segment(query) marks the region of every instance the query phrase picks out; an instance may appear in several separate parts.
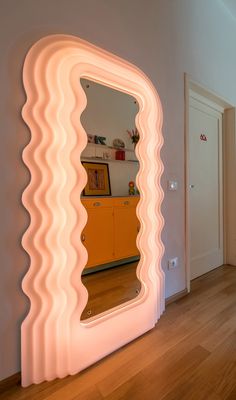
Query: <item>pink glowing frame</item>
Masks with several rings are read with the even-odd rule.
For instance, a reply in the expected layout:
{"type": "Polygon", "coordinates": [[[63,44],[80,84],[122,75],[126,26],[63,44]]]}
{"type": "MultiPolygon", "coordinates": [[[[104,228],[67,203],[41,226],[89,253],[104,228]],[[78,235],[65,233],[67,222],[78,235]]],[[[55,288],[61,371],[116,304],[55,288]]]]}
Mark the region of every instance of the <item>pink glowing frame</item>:
{"type": "Polygon", "coordinates": [[[23,237],[23,246],[30,257],[30,267],[22,282],[23,289],[30,301],[30,310],[22,325],[22,385],[27,386],[31,384],[75,374],[154,327],[164,309],[164,276],[161,266],[163,247],[160,236],[163,225],[160,207],[163,196],[160,182],[163,166],[159,156],[163,140],[161,132],[162,122],[162,110],[159,98],[151,82],[138,68],[119,58],[76,37],[64,35],[52,35],[39,40],[30,50],[24,63],[23,78],[27,99],[23,109],[23,117],[31,132],[31,140],[23,152],[23,159],[30,172],[31,180],[23,195],[23,203],[30,216],[30,224],[23,237]],[[80,155],[87,143],[87,136],[80,122],[80,116],[86,105],[86,96],[79,82],[84,77],[134,96],[139,103],[139,111],[136,117],[136,125],[140,134],[140,140],[136,148],[140,166],[137,181],[141,196],[137,209],[137,214],[141,224],[141,228],[137,239],[137,244],[141,254],[137,275],[142,283],[142,288],[139,296],[132,300],[86,321],[81,322],[80,317],[88,298],[87,291],[81,281],[81,274],[87,259],[87,253],[79,238],[87,220],[87,214],[80,201],[80,195],[86,183],[86,173],[80,161],[80,155]]]}

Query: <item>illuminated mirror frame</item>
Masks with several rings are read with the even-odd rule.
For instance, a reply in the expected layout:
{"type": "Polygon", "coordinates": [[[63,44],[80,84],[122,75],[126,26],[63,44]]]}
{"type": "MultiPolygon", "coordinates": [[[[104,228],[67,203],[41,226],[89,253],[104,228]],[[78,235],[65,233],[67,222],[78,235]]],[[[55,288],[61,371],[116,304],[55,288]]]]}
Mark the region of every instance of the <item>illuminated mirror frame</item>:
{"type": "Polygon", "coordinates": [[[161,132],[162,122],[162,110],[160,101],[154,87],[142,71],[125,61],[76,37],[65,35],[52,35],[39,40],[30,50],[26,57],[23,72],[23,80],[27,98],[22,114],[31,132],[31,140],[23,152],[23,159],[30,172],[31,180],[23,195],[23,203],[30,216],[30,224],[23,237],[23,246],[30,257],[30,267],[23,280],[22,288],[30,301],[30,310],[22,325],[22,385],[27,386],[31,384],[75,374],[154,327],[164,309],[164,276],[161,266],[163,247],[160,236],[163,225],[160,207],[163,196],[160,182],[163,166],[159,156],[163,140],[161,132]],[[139,111],[136,117],[136,126],[141,135],[136,151],[140,166],[137,178],[137,185],[141,193],[137,211],[141,226],[137,241],[141,256],[137,271],[137,275],[142,284],[141,293],[134,299],[85,321],[81,322],[80,317],[87,302],[88,293],[81,281],[81,274],[87,260],[87,252],[80,239],[81,233],[86,223],[87,214],[80,200],[81,193],[86,183],[87,175],[80,161],[80,155],[87,143],[87,135],[80,122],[80,116],[86,106],[86,97],[80,83],[82,77],[124,92],[136,98],[139,105],[139,111]]]}

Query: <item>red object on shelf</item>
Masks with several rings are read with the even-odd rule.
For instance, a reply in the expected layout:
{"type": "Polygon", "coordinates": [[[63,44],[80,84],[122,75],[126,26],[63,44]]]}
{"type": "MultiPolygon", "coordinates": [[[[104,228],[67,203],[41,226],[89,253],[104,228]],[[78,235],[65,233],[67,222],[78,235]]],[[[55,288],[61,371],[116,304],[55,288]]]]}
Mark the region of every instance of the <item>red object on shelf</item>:
{"type": "Polygon", "coordinates": [[[115,159],[118,160],[125,160],[125,151],[123,150],[117,150],[115,154],[115,159]]]}

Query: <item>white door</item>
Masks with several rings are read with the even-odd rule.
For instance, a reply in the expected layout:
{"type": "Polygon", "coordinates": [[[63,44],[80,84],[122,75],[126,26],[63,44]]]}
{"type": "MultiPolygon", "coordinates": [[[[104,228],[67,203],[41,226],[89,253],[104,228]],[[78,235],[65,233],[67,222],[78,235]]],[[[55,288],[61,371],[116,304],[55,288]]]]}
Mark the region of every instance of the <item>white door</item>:
{"type": "Polygon", "coordinates": [[[192,97],[190,91],[189,116],[189,203],[190,243],[190,277],[193,279],[223,264],[223,213],[222,200],[223,202],[222,189],[222,114],[211,103],[211,106],[203,102],[201,97],[196,96],[192,97]]]}

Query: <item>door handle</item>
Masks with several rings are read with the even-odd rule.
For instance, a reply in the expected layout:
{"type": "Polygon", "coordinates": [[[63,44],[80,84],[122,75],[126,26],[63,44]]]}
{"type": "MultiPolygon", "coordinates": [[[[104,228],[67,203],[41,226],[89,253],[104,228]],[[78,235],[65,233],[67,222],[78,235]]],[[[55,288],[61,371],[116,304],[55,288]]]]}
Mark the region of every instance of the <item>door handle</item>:
{"type": "Polygon", "coordinates": [[[190,184],[189,187],[191,189],[193,189],[195,185],[194,184],[190,184]]]}

